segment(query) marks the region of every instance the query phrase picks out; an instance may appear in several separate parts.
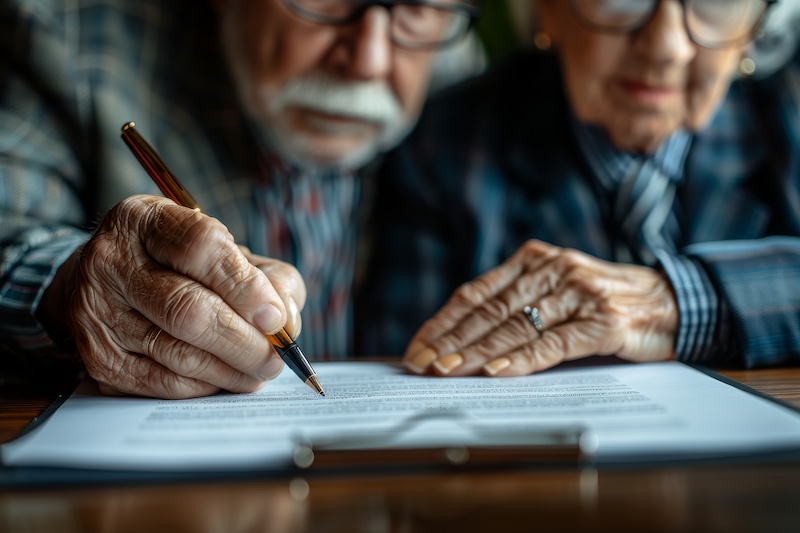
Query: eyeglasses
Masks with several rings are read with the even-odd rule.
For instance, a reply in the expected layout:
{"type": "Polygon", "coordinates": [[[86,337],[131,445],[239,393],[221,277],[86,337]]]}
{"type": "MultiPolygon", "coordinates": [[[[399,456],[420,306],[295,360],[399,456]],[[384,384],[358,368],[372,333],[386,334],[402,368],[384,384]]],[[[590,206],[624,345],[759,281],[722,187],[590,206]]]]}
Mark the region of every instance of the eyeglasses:
{"type": "Polygon", "coordinates": [[[393,43],[400,47],[417,50],[428,50],[442,48],[454,43],[463,37],[474,23],[479,13],[478,0],[283,0],[284,4],[298,16],[317,23],[336,25],[345,25],[356,21],[369,9],[375,6],[385,7],[391,14],[390,37],[393,43]]]}
{"type": "MultiPolygon", "coordinates": [[[[766,12],[778,0],[677,0],[683,5],[684,23],[689,38],[698,45],[707,48],[722,48],[742,44],[753,37],[766,12]]],[[[578,19],[589,28],[601,31],[615,33],[625,33],[632,32],[647,25],[654,15],[662,0],[570,0],[570,4],[578,19]]]]}

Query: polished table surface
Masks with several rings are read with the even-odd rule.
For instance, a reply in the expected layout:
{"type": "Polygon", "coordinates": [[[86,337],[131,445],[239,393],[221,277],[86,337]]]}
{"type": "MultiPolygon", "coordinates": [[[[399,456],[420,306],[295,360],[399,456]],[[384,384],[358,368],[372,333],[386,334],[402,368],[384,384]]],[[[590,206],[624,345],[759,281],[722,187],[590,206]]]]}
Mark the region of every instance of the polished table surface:
{"type": "MultiPolygon", "coordinates": [[[[759,458],[747,460],[606,467],[566,465],[535,466],[489,470],[457,470],[390,472],[337,475],[284,476],[222,481],[113,483],[0,490],[0,532],[46,532],[311,532],[568,531],[800,531],[800,459],[759,458]]],[[[46,408],[56,391],[51,387],[5,387],[0,394],[0,442],[7,442],[46,408]]],[[[800,367],[760,370],[718,370],[724,375],[800,409],[800,367]]]]}

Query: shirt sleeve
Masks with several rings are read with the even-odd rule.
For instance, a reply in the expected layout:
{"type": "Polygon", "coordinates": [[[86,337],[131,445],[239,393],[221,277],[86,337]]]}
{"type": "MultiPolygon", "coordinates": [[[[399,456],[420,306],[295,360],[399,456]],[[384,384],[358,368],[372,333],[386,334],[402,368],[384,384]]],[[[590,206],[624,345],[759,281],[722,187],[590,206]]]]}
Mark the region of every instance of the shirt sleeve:
{"type": "Polygon", "coordinates": [[[4,4],[0,9],[0,55],[5,59],[0,66],[0,209],[0,336],[4,356],[22,360],[35,366],[52,365],[54,358],[74,362],[77,357],[68,350],[57,346],[36,318],[36,308],[59,266],[87,239],[85,205],[87,196],[86,161],[81,155],[81,102],[76,89],[82,84],[70,74],[69,49],[65,46],[63,21],[44,11],[40,4],[17,2],[4,4]]]}
{"type": "Polygon", "coordinates": [[[699,362],[728,360],[735,356],[742,367],[753,368],[800,362],[800,237],[768,237],[759,240],[703,243],[690,246],[684,251],[688,256],[703,265],[719,294],[724,307],[717,316],[722,318],[717,326],[717,335],[714,340],[721,339],[719,345],[712,345],[698,358],[699,362]]]}
{"type": "Polygon", "coordinates": [[[679,317],[678,328],[675,344],[675,355],[678,360],[695,363],[707,363],[714,355],[717,338],[721,330],[726,329],[720,316],[721,304],[716,289],[701,265],[694,259],[687,257],[670,255],[663,250],[656,253],[659,264],[669,279],[677,300],[679,317]]]}

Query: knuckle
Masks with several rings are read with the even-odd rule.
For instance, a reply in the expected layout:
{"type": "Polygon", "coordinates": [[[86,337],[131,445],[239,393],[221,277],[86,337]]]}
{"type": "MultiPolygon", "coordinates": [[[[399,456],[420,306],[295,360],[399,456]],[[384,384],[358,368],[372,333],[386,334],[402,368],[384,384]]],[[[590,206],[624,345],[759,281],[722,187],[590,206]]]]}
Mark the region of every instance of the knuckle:
{"type": "Polygon", "coordinates": [[[86,282],[108,277],[121,270],[120,265],[131,262],[131,253],[118,243],[112,234],[106,233],[95,234],[95,235],[81,247],[78,257],[78,272],[81,281],[86,282]]]}
{"type": "Polygon", "coordinates": [[[509,327],[512,328],[516,336],[524,339],[526,345],[530,345],[533,341],[537,340],[541,335],[530,322],[526,316],[520,314],[520,316],[514,318],[514,320],[509,320],[509,327]]]}
{"type": "Polygon", "coordinates": [[[583,253],[573,248],[564,248],[561,252],[561,258],[565,260],[568,263],[574,265],[581,264],[583,261],[583,253]]]}
{"type": "Polygon", "coordinates": [[[246,262],[240,261],[240,257],[235,257],[228,255],[216,265],[221,282],[216,291],[222,298],[227,300],[240,298],[240,296],[249,294],[255,289],[263,285],[266,280],[262,272],[246,262]]]}
{"type": "Polygon", "coordinates": [[[133,195],[122,200],[110,209],[104,219],[104,221],[121,221],[136,220],[146,211],[153,209],[157,210],[160,203],[145,203],[143,195],[133,195]]]}
{"type": "Polygon", "coordinates": [[[433,349],[441,356],[451,353],[467,345],[465,337],[458,330],[454,330],[440,337],[434,344],[433,349]]]}
{"type": "Polygon", "coordinates": [[[540,355],[553,357],[557,355],[562,357],[569,352],[569,340],[563,335],[558,332],[551,330],[545,330],[542,334],[538,343],[536,344],[542,349],[536,350],[540,355]]]}
{"type": "Polygon", "coordinates": [[[552,267],[549,271],[558,275],[558,276],[562,282],[572,279],[576,277],[576,264],[567,252],[561,252],[552,262],[552,267]]]}
{"type": "Polygon", "coordinates": [[[163,315],[167,323],[165,328],[179,336],[183,340],[193,344],[205,338],[214,331],[214,324],[230,318],[230,310],[226,306],[218,305],[209,307],[203,289],[199,287],[184,287],[166,295],[166,301],[164,302],[163,315]]]}
{"type": "Polygon", "coordinates": [[[185,222],[187,226],[184,236],[174,241],[185,253],[203,263],[210,250],[216,257],[219,261],[230,260],[231,255],[244,256],[235,244],[232,236],[225,226],[215,218],[201,215],[188,217],[185,222]]]}
{"type": "Polygon", "coordinates": [[[484,303],[488,297],[493,292],[493,288],[487,280],[486,276],[479,277],[464,283],[458,287],[454,293],[454,302],[461,305],[465,305],[469,307],[475,307],[484,303]]]}
{"type": "Polygon", "coordinates": [[[520,248],[520,253],[524,256],[533,254],[534,255],[539,255],[546,251],[546,246],[544,242],[540,240],[536,239],[530,239],[525,241],[520,248]]]}
{"type": "Polygon", "coordinates": [[[507,301],[505,301],[503,297],[498,297],[490,300],[481,305],[474,313],[475,318],[482,322],[496,323],[497,321],[504,322],[510,317],[510,307],[507,301]]]}
{"type": "Polygon", "coordinates": [[[171,343],[170,346],[164,347],[165,356],[169,361],[168,367],[174,372],[179,375],[191,378],[207,377],[213,374],[211,355],[200,351],[185,343],[171,343]]]}

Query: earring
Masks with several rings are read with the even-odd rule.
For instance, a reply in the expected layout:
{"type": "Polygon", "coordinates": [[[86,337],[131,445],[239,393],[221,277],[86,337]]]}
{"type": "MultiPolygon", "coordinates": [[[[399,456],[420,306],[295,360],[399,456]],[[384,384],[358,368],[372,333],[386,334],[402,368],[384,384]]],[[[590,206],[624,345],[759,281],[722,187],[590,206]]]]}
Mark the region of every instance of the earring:
{"type": "Polygon", "coordinates": [[[743,57],[739,63],[739,70],[741,75],[745,77],[751,76],[756,70],[756,63],[752,58],[748,57],[743,57]]]}
{"type": "Polygon", "coordinates": [[[534,38],[534,44],[536,48],[542,51],[546,51],[550,49],[552,45],[552,42],[550,37],[547,33],[543,32],[537,32],[534,38]]]}

